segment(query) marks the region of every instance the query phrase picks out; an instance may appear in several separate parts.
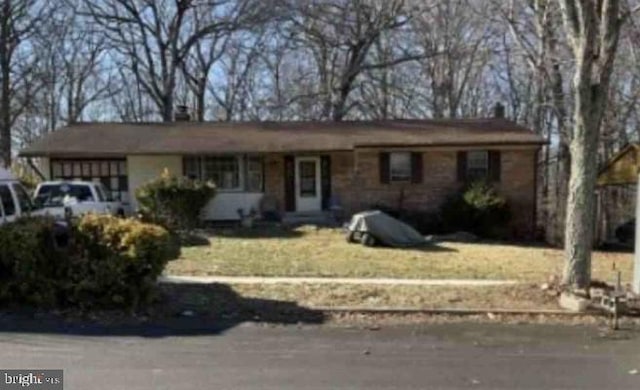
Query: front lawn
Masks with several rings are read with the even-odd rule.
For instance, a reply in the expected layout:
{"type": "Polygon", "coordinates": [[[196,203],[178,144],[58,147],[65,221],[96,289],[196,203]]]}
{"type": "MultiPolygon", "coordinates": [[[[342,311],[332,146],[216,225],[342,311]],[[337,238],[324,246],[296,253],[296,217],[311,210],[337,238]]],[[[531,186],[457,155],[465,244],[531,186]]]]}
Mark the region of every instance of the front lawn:
{"type": "MultiPolygon", "coordinates": [[[[422,249],[367,248],[360,245],[346,243],[340,230],[304,227],[294,230],[288,230],[275,228],[250,230],[226,229],[212,231],[208,245],[183,248],[182,257],[167,266],[167,273],[174,274],[206,276],[210,275],[231,276],[292,276],[385,278],[480,279],[506,279],[540,283],[548,280],[550,275],[561,275],[564,255],[559,249],[515,245],[443,243],[422,249]]],[[[593,258],[593,278],[606,281],[614,281],[613,265],[622,270],[624,280],[631,280],[632,254],[596,252],[593,258]]]]}

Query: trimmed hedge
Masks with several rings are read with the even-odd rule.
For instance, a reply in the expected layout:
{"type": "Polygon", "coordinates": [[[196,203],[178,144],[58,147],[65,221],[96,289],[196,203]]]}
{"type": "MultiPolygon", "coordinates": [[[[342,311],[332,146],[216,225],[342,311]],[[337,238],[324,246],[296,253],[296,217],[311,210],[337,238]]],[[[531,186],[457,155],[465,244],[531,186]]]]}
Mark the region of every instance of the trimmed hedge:
{"type": "Polygon", "coordinates": [[[196,227],[200,221],[199,217],[202,210],[215,194],[215,186],[211,183],[173,176],[166,169],[160,177],[140,186],[135,193],[143,218],[153,223],[159,224],[174,232],[188,232],[196,227]]]}
{"type": "Polygon", "coordinates": [[[135,310],[149,303],[154,295],[156,280],[169,260],[178,258],[179,248],[170,235],[164,228],[130,219],[124,219],[108,216],[86,215],[76,221],[69,227],[62,227],[49,218],[33,217],[20,219],[14,223],[0,226],[0,269],[1,275],[0,302],[49,308],[110,309],[124,309],[135,310]]]}

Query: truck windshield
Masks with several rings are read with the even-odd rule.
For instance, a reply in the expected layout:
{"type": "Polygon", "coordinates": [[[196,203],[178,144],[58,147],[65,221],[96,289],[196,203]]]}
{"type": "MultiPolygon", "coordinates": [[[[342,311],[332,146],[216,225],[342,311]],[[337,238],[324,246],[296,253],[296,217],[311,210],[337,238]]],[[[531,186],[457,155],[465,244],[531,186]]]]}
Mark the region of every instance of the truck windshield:
{"type": "Polygon", "coordinates": [[[29,195],[23,187],[19,184],[13,184],[14,191],[18,200],[18,203],[22,212],[27,212],[35,210],[37,207],[33,203],[29,195]]]}
{"type": "Polygon", "coordinates": [[[61,184],[43,184],[38,190],[36,194],[35,200],[38,205],[44,207],[62,207],[64,202],[65,198],[74,198],[79,202],[91,202],[95,201],[94,197],[90,188],[89,185],[60,183],[61,184]]]}

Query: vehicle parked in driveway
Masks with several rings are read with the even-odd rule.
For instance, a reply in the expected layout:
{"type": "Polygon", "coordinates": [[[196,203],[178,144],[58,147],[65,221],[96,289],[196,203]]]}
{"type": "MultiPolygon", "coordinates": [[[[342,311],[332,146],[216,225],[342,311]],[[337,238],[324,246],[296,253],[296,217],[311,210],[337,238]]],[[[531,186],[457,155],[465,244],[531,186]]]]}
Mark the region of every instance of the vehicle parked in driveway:
{"type": "Polygon", "coordinates": [[[42,213],[33,203],[27,191],[11,172],[5,169],[0,169],[0,224],[12,222],[18,217],[26,215],[38,215],[42,213]]]}
{"type": "Polygon", "coordinates": [[[80,215],[88,213],[109,214],[121,216],[125,216],[125,208],[121,202],[112,199],[109,192],[102,183],[79,181],[48,181],[39,184],[34,193],[34,199],[37,206],[41,207],[45,214],[60,218],[70,215],[80,215]]]}

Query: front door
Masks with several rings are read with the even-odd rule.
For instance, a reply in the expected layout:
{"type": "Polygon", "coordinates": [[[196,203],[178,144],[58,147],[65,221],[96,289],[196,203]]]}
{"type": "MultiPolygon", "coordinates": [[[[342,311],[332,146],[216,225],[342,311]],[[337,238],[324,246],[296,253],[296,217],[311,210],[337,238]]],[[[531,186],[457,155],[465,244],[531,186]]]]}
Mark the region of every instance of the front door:
{"type": "Polygon", "coordinates": [[[322,203],[321,190],[320,167],[320,157],[296,157],[295,167],[296,211],[317,211],[321,210],[322,203]]]}

